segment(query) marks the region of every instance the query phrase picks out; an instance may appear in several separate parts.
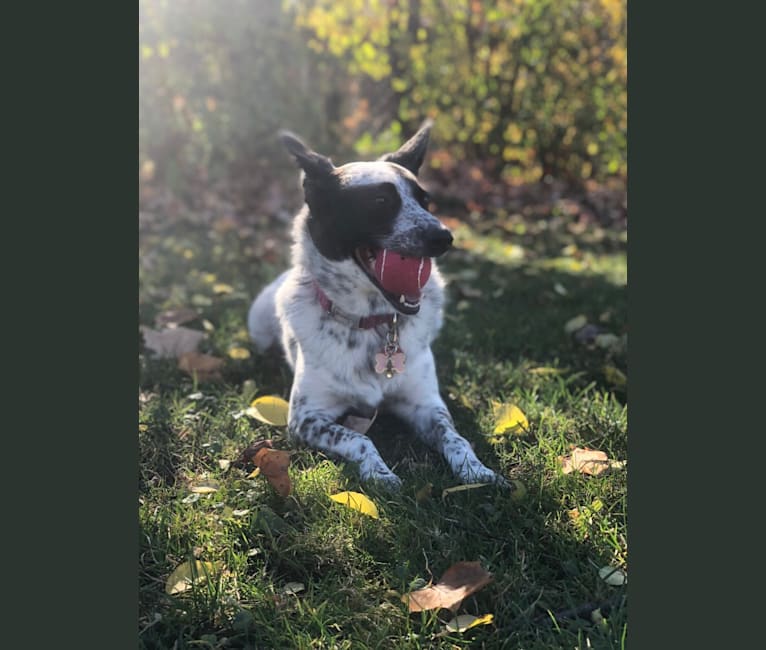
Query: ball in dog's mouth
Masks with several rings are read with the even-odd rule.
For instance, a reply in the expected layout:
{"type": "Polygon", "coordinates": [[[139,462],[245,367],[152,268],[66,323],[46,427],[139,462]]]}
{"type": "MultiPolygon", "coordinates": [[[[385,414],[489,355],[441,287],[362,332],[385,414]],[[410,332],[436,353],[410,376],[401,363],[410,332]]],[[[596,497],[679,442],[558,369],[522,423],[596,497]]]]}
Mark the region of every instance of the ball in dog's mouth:
{"type": "Polygon", "coordinates": [[[414,314],[419,310],[422,291],[430,276],[431,268],[431,259],[427,257],[409,257],[388,249],[378,249],[371,247],[361,247],[356,250],[357,262],[383,292],[386,298],[400,311],[407,314],[414,314]]]}

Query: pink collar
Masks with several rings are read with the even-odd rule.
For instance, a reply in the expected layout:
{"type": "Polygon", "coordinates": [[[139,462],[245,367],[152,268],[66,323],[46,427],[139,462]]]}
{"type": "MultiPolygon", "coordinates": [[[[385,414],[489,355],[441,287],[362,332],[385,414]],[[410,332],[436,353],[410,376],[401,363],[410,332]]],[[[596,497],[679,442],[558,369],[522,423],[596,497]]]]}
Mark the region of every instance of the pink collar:
{"type": "Polygon", "coordinates": [[[371,329],[383,324],[390,325],[393,321],[393,314],[379,314],[361,317],[349,314],[341,310],[335,305],[332,302],[323,291],[315,279],[313,284],[318,301],[324,310],[336,319],[356,328],[363,329],[371,329]]]}

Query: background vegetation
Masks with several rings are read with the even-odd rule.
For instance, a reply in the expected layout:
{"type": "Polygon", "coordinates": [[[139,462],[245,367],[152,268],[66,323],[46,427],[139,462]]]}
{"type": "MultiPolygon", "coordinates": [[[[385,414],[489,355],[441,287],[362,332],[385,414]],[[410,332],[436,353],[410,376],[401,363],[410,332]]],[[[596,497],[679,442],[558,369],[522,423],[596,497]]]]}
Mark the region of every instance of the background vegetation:
{"type": "Polygon", "coordinates": [[[139,643],[142,648],[622,648],[627,634],[626,588],[607,585],[597,572],[605,564],[628,570],[626,469],[613,469],[597,476],[562,473],[560,458],[575,446],[599,449],[621,464],[627,461],[627,378],[626,21],[624,0],[282,0],[140,0],[139,318],[142,328],[165,328],[169,310],[185,310],[186,326],[205,335],[200,350],[224,360],[218,381],[199,382],[140,342],[139,467],[139,643]],[[283,430],[241,415],[256,395],[289,395],[291,376],[278,354],[258,355],[249,347],[244,321],[252,296],[288,265],[290,218],[302,201],[295,168],[274,135],[288,127],[338,163],[376,156],[399,145],[428,115],[436,121],[422,178],[434,200],[433,210],[456,234],[455,248],[438,262],[449,281],[446,325],[434,347],[441,390],[459,428],[488,465],[527,486],[526,499],[513,503],[500,491],[484,488],[441,498],[441,490],[456,484],[440,456],[414,443],[395,419],[378,418],[370,434],[405,485],[400,496],[383,495],[359,483],[355,469],[286,443],[283,430]],[[410,616],[398,597],[461,561],[480,561],[496,579],[464,603],[459,613],[494,614],[493,622],[459,634],[444,631],[445,611],[410,616]],[[291,452],[293,493],[286,499],[236,463],[240,450],[261,437],[291,452]],[[170,595],[164,583],[176,567],[194,557],[220,568],[204,588],[170,595]],[[492,400],[516,404],[530,420],[525,435],[494,438],[492,400]],[[339,489],[366,492],[382,511],[379,521],[342,509],[327,498],[339,489]],[[415,497],[430,482],[432,498],[415,497]],[[305,585],[298,594],[285,588],[295,582],[305,585]],[[214,484],[209,494],[193,490],[214,484]]]}

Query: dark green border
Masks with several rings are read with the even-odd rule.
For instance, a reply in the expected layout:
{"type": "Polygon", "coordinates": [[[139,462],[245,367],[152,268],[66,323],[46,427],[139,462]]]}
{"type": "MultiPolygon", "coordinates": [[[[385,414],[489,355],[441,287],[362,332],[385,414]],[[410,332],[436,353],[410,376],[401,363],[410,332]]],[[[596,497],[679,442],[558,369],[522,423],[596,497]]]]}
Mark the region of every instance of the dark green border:
{"type": "Polygon", "coordinates": [[[3,551],[4,583],[13,606],[5,615],[3,635],[6,647],[68,647],[135,648],[137,643],[137,564],[138,542],[137,497],[137,206],[137,5],[130,3],[35,6],[17,6],[6,17],[6,71],[2,104],[12,114],[4,119],[5,194],[13,204],[3,208],[5,268],[4,322],[13,330],[3,339],[17,365],[4,375],[13,388],[4,390],[4,541],[12,547],[3,551]]]}
{"type": "MultiPolygon", "coordinates": [[[[741,157],[730,150],[732,142],[753,143],[750,131],[763,118],[754,116],[741,93],[760,73],[742,69],[755,53],[742,51],[743,45],[758,42],[741,28],[748,18],[704,6],[629,2],[629,239],[628,270],[630,339],[629,376],[629,648],[756,648],[759,618],[748,615],[758,605],[742,588],[753,580],[748,567],[761,562],[755,546],[761,536],[744,530],[759,518],[762,506],[734,515],[738,504],[757,484],[763,459],[752,447],[754,437],[762,435],[763,422],[747,426],[738,423],[752,384],[731,368],[732,361],[752,359],[753,345],[764,335],[753,331],[741,309],[750,301],[762,302],[762,289],[741,286],[750,273],[740,272],[743,259],[757,260],[738,239],[752,237],[760,248],[764,245],[745,222],[761,219],[762,199],[742,206],[744,193],[762,185],[741,157]]],[[[754,163],[761,176],[763,163],[754,163]]]]}

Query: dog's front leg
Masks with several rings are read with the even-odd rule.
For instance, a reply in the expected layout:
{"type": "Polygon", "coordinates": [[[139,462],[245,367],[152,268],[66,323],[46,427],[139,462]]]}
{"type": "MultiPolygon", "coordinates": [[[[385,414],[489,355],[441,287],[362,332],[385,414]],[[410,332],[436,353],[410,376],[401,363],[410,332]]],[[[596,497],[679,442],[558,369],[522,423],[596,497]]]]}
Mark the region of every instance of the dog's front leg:
{"type": "Polygon", "coordinates": [[[343,408],[313,401],[307,396],[294,392],[291,397],[288,433],[294,439],[310,447],[358,464],[361,481],[376,481],[386,489],[394,491],[401,489],[402,481],[390,469],[383,460],[373,442],[367,436],[339,424],[335,420],[342,414],[343,408]]]}
{"type": "Polygon", "coordinates": [[[391,409],[411,426],[418,437],[428,445],[441,453],[449,464],[453,472],[463,483],[494,483],[510,487],[509,482],[503,477],[487,467],[479,460],[469,442],[456,431],[453,420],[445,404],[439,394],[432,354],[425,355],[419,367],[408,368],[412,379],[405,387],[390,403],[391,409]]]}

